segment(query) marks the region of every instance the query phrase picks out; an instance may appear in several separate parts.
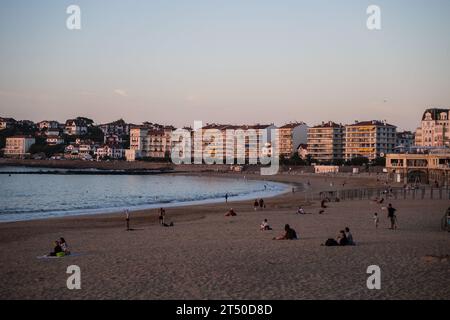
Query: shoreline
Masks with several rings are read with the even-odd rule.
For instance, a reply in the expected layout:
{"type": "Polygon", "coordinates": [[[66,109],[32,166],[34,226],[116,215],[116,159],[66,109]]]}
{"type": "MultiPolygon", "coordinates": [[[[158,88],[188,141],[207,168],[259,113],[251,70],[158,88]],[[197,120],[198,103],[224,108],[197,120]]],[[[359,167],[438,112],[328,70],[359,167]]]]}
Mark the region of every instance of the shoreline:
{"type": "MultiPolygon", "coordinates": [[[[291,186],[299,187],[302,189],[296,194],[302,194],[306,192],[317,193],[321,191],[326,190],[328,183],[318,186],[307,186],[304,182],[298,181],[299,179],[317,181],[332,179],[340,181],[345,181],[349,180],[359,184],[361,180],[374,182],[374,177],[337,177],[322,175],[311,176],[309,175],[291,175],[279,174],[272,176],[262,176],[257,174],[251,173],[245,175],[241,173],[200,172],[192,172],[188,173],[182,172],[176,172],[177,175],[192,177],[203,177],[201,176],[230,179],[243,178],[244,176],[249,180],[253,180],[261,182],[265,181],[269,182],[285,184],[289,188],[274,196],[266,197],[269,201],[283,201],[284,197],[291,195],[291,186]]],[[[74,215],[50,217],[24,220],[8,221],[0,222],[0,228],[6,225],[27,223],[56,221],[60,222],[81,219],[93,219],[97,218],[100,220],[111,218],[112,219],[123,219],[123,214],[122,209],[111,210],[99,209],[99,212],[94,214],[82,213],[74,215]]],[[[253,197],[246,199],[240,199],[235,201],[231,200],[227,203],[219,198],[215,201],[185,205],[185,203],[179,203],[179,205],[170,207],[166,205],[165,208],[170,208],[182,211],[186,209],[207,208],[214,206],[224,205],[229,208],[231,204],[239,205],[253,203],[253,197]]],[[[157,203],[156,207],[150,208],[142,208],[135,210],[130,210],[136,218],[140,219],[144,216],[151,212],[156,212],[162,205],[157,203]]],[[[304,201],[304,203],[309,203],[309,201],[304,201]]]]}
{"type": "MultiPolygon", "coordinates": [[[[223,197],[217,197],[198,200],[179,201],[163,202],[124,207],[103,208],[91,209],[82,209],[62,211],[53,212],[51,211],[42,213],[50,216],[12,220],[0,220],[0,224],[32,221],[73,218],[88,216],[113,215],[123,215],[123,211],[127,209],[132,213],[158,209],[162,207],[167,209],[170,208],[178,208],[207,205],[219,204],[224,202],[223,197]]],[[[243,178],[248,181],[267,182],[279,185],[280,189],[283,185],[283,190],[273,191],[269,190],[259,191],[251,191],[245,194],[234,196],[230,196],[228,203],[230,204],[250,201],[258,198],[270,199],[291,192],[291,188],[295,185],[295,187],[302,191],[306,188],[303,184],[287,183],[251,178],[252,179],[243,178]]],[[[209,177],[213,177],[221,179],[230,179],[232,180],[241,179],[243,177],[218,175],[207,175],[209,177]]],[[[175,174],[190,177],[200,177],[205,175],[180,172],[166,174],[175,174]]],[[[24,214],[28,215],[37,214],[38,212],[32,213],[19,213],[10,215],[19,215],[24,214]]],[[[26,175],[26,172],[21,173],[26,175]]]]}

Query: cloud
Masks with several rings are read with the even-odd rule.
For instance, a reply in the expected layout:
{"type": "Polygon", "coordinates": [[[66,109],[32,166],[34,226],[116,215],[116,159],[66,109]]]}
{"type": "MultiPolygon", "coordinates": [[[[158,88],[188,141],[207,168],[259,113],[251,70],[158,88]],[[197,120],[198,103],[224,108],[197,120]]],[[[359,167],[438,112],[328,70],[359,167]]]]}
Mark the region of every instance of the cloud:
{"type": "Polygon", "coordinates": [[[121,89],[116,89],[115,88],[114,93],[122,97],[128,97],[128,93],[125,90],[121,89]]]}

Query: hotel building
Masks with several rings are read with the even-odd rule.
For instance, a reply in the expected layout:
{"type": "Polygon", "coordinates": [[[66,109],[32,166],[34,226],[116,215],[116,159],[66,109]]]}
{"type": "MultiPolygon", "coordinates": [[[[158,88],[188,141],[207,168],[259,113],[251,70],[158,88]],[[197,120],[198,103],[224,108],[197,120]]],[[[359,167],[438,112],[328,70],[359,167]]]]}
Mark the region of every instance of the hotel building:
{"type": "Polygon", "coordinates": [[[132,127],[130,130],[130,150],[126,152],[127,160],[132,161],[138,158],[164,158],[170,154],[173,145],[171,136],[175,128],[171,126],[163,126],[155,124],[149,124],[145,125],[132,127]]]}
{"type": "Polygon", "coordinates": [[[345,126],[345,138],[344,157],[346,161],[356,157],[365,157],[372,161],[378,157],[380,157],[393,152],[396,141],[396,127],[385,122],[373,120],[373,121],[356,122],[355,124],[345,126]]]}
{"type": "Polygon", "coordinates": [[[442,109],[435,108],[431,109],[427,109],[424,113],[422,118],[421,125],[416,131],[415,142],[416,146],[431,147],[450,147],[450,109],[442,109]]]}
{"type": "Polygon", "coordinates": [[[35,144],[35,138],[27,136],[13,136],[15,137],[10,137],[6,139],[6,145],[4,149],[4,156],[9,157],[22,157],[30,155],[28,154],[29,150],[32,145],[35,144]]]}
{"type": "Polygon", "coordinates": [[[312,127],[308,129],[308,137],[307,150],[312,159],[322,163],[330,163],[334,161],[339,161],[344,159],[344,144],[345,126],[330,121],[326,123],[312,127]]]}

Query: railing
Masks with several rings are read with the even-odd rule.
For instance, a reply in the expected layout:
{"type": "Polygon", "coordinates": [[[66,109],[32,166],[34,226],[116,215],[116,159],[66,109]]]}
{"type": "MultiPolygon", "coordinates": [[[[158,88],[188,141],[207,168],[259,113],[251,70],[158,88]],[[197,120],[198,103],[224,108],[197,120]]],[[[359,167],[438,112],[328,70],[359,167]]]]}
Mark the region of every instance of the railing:
{"type": "Polygon", "coordinates": [[[325,199],[333,202],[338,201],[369,200],[377,200],[382,203],[391,200],[450,200],[450,187],[448,186],[439,188],[422,186],[414,189],[396,188],[372,188],[358,189],[336,190],[323,191],[318,193],[304,191],[304,196],[306,201],[320,201],[325,199]]]}

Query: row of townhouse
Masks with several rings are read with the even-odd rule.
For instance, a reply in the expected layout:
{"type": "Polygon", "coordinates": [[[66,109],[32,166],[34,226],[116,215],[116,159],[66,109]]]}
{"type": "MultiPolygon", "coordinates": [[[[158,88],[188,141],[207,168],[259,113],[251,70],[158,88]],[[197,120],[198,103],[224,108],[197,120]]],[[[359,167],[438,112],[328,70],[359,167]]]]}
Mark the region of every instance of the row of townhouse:
{"type": "MultiPolygon", "coordinates": [[[[194,131],[190,128],[182,128],[189,131],[191,138],[191,156],[204,155],[214,158],[220,156],[224,159],[231,157],[235,159],[245,159],[246,161],[253,162],[263,155],[271,152],[270,144],[273,130],[278,129],[274,124],[264,125],[242,125],[218,124],[208,124],[194,131]]],[[[132,161],[138,158],[165,158],[169,156],[175,143],[172,139],[172,134],[176,129],[171,126],[164,126],[152,124],[148,125],[136,126],[130,129],[130,149],[126,151],[126,156],[127,160],[132,161]]],[[[306,136],[307,126],[303,123],[288,124],[284,128],[283,134],[278,136],[281,147],[279,152],[289,156],[296,151],[295,144],[306,143],[306,136]],[[285,139],[289,140],[289,143],[285,143],[285,139]],[[290,141],[292,138],[296,142],[290,141]]]]}
{"type": "Polygon", "coordinates": [[[68,145],[65,149],[65,153],[64,157],[70,159],[75,159],[90,160],[94,158],[98,160],[107,159],[115,159],[120,160],[125,157],[125,149],[119,144],[99,144],[90,140],[86,140],[78,139],[73,143],[68,145]]]}
{"type": "MultiPolygon", "coordinates": [[[[394,151],[398,141],[396,126],[389,124],[385,121],[373,121],[356,122],[350,125],[345,125],[329,122],[309,128],[304,122],[289,123],[278,128],[274,125],[252,125],[208,124],[196,130],[191,130],[192,141],[191,146],[192,155],[206,155],[212,157],[220,155],[226,160],[226,157],[243,158],[250,162],[264,154],[272,151],[271,139],[273,130],[277,128],[278,154],[283,157],[288,158],[300,150],[303,158],[308,154],[314,159],[320,162],[332,162],[338,160],[347,160],[357,157],[365,157],[371,160],[394,151]],[[234,139],[227,138],[228,132],[245,132],[244,140],[239,141],[239,135],[234,139]],[[243,144],[246,148],[240,148],[243,144]]],[[[169,155],[174,145],[171,138],[174,127],[155,125],[136,126],[130,129],[130,149],[126,154],[127,159],[132,161],[139,157],[144,158],[164,158],[169,155]]],[[[406,141],[408,136],[402,136],[406,141]]],[[[410,145],[411,140],[407,140],[410,145]]]]}

